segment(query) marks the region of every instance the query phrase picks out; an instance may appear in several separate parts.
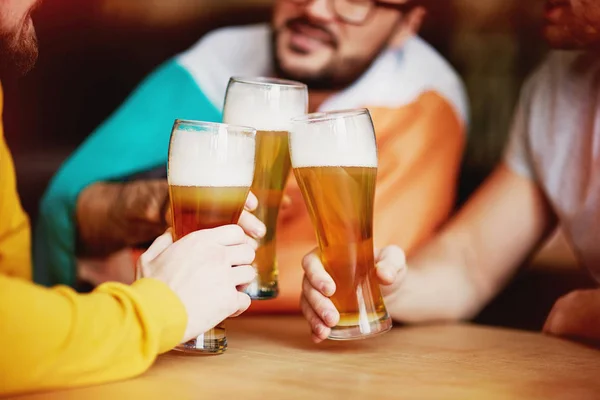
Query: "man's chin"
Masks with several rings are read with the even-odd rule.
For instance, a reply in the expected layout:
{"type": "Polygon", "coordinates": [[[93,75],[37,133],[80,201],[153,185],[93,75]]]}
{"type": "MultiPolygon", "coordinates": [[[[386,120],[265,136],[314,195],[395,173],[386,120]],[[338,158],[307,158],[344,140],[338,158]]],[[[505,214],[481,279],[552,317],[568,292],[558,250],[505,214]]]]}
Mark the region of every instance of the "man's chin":
{"type": "Polygon", "coordinates": [[[318,78],[324,68],[319,67],[322,63],[313,56],[312,55],[296,53],[292,51],[287,51],[286,54],[280,56],[277,60],[278,68],[279,72],[285,75],[285,78],[297,80],[307,80],[318,78]]]}

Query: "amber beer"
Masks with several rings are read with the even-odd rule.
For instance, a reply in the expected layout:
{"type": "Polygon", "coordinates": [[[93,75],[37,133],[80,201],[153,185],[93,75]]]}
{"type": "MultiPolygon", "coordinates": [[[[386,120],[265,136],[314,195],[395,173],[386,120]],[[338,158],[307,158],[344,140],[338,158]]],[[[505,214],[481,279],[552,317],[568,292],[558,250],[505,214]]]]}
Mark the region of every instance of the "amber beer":
{"type": "Polygon", "coordinates": [[[391,320],[386,310],[375,274],[373,235],[373,217],[377,170],[377,150],[370,116],[366,110],[351,110],[353,111],[315,114],[294,120],[290,144],[294,172],[308,209],[316,233],[323,265],[336,284],[336,291],[331,299],[340,314],[340,322],[332,330],[330,339],[346,340],[364,337],[387,331],[391,328],[391,320]]]}
{"type": "Polygon", "coordinates": [[[276,226],[281,202],[291,167],[289,152],[288,135],[291,118],[305,114],[307,107],[307,90],[305,85],[297,82],[266,78],[231,78],[227,91],[224,109],[224,122],[251,126],[257,129],[256,146],[256,160],[255,171],[251,190],[257,196],[259,205],[254,213],[267,227],[267,234],[260,242],[253,265],[257,271],[257,278],[245,291],[254,299],[268,299],[276,297],[278,293],[278,272],[276,254],[276,226]]]}
{"type": "MultiPolygon", "coordinates": [[[[177,120],[171,136],[169,152],[168,176],[172,223],[174,240],[178,240],[195,231],[237,223],[243,210],[250,188],[254,171],[255,143],[255,129],[219,124],[177,120]]],[[[222,353],[227,347],[225,327],[222,323],[213,329],[177,347],[176,350],[198,353],[222,353]]]]}
{"type": "Polygon", "coordinates": [[[253,286],[247,289],[253,291],[253,298],[264,298],[275,297],[277,293],[278,270],[276,256],[276,226],[281,202],[287,179],[291,169],[287,131],[257,131],[257,144],[255,172],[251,191],[258,197],[259,204],[254,213],[267,227],[267,232],[264,238],[260,240],[255,259],[253,264],[257,271],[257,278],[253,286]]]}
{"type": "Polygon", "coordinates": [[[177,240],[192,232],[205,229],[209,229],[225,225],[237,223],[242,212],[250,187],[200,187],[171,185],[169,188],[172,211],[173,238],[177,240]]]}

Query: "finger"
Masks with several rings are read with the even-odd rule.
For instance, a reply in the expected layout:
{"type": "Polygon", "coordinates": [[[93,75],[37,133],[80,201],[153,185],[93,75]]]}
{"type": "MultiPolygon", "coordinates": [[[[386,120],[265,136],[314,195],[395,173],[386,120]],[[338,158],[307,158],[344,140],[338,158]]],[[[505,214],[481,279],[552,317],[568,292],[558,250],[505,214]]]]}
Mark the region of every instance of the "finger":
{"type": "Polygon", "coordinates": [[[250,211],[254,211],[258,206],[258,200],[256,196],[250,191],[246,200],[245,207],[246,210],[250,211]]]}
{"type": "Polygon", "coordinates": [[[549,334],[555,333],[556,317],[558,313],[557,308],[554,306],[551,310],[546,320],[542,329],[542,332],[549,334]]]}
{"type": "Polygon", "coordinates": [[[256,251],[257,250],[259,246],[259,242],[255,239],[249,236],[246,236],[246,244],[253,248],[252,249],[256,251]]]}
{"type": "Polygon", "coordinates": [[[232,282],[234,286],[238,287],[242,287],[250,283],[254,280],[256,276],[256,272],[255,268],[250,265],[240,265],[232,268],[232,282]]]}
{"type": "Polygon", "coordinates": [[[248,241],[247,237],[243,229],[238,225],[227,225],[219,227],[195,232],[191,235],[197,235],[205,237],[208,236],[217,243],[226,246],[232,246],[242,244],[246,244],[248,241]]]}
{"type": "Polygon", "coordinates": [[[329,274],[325,270],[316,250],[304,257],[302,264],[305,274],[312,286],[321,292],[325,296],[330,297],[335,293],[336,287],[335,283],[329,274]]]}
{"type": "Polygon", "coordinates": [[[140,261],[144,264],[150,262],[160,255],[164,251],[171,245],[173,244],[173,238],[171,229],[167,229],[165,233],[155,239],[151,246],[140,256],[140,261]]]}
{"type": "Polygon", "coordinates": [[[404,252],[398,246],[389,246],[380,251],[376,256],[377,261],[376,268],[377,277],[382,285],[391,285],[400,277],[402,273],[406,271],[406,261],[404,252]]]}
{"type": "Polygon", "coordinates": [[[340,317],[339,313],[330,299],[324,296],[318,291],[313,288],[305,275],[302,285],[302,291],[304,299],[306,300],[314,312],[326,326],[333,327],[338,324],[340,317]]]}
{"type": "Polygon", "coordinates": [[[236,317],[240,315],[248,309],[251,304],[251,299],[246,293],[238,292],[237,291],[238,301],[238,307],[237,311],[232,314],[231,317],[236,317]]]}
{"type": "Polygon", "coordinates": [[[301,309],[303,314],[305,318],[308,322],[312,332],[312,338],[315,343],[319,343],[326,339],[329,335],[331,333],[331,329],[324,324],[321,320],[315,313],[306,300],[303,295],[301,299],[301,309]]]}
{"type": "Polygon", "coordinates": [[[226,252],[228,261],[230,265],[235,266],[245,265],[250,264],[254,261],[256,253],[254,249],[250,245],[246,244],[238,245],[230,246],[226,247],[226,252]]]}
{"type": "Polygon", "coordinates": [[[241,215],[238,223],[247,234],[256,239],[259,239],[265,236],[266,232],[266,228],[265,224],[261,221],[254,215],[249,212],[244,210],[241,215]]]}

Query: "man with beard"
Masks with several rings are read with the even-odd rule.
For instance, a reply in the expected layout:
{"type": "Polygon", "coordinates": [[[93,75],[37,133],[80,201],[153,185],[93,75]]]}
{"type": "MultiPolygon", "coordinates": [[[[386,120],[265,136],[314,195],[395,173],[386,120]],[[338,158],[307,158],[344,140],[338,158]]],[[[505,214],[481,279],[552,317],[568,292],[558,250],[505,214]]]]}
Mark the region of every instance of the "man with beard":
{"type": "MultiPolygon", "coordinates": [[[[410,250],[429,237],[447,218],[454,204],[456,180],[465,140],[466,101],[462,84],[447,62],[417,35],[425,10],[412,0],[277,0],[271,24],[221,29],[209,34],[187,51],[164,64],[148,77],[116,112],[93,133],[55,176],[43,200],[40,221],[36,235],[36,278],[39,282],[75,284],[78,274],[96,284],[108,279],[128,279],[123,273],[131,270],[129,256],[123,263],[91,268],[84,262],[76,269],[76,247],[96,258],[151,240],[165,228],[165,205],[168,196],[165,169],[170,129],[174,119],[220,120],[228,80],[232,76],[276,76],[308,83],[310,112],[361,107],[368,107],[374,120],[379,148],[379,170],[375,203],[375,240],[379,243],[395,243],[410,250]],[[158,179],[140,179],[131,175],[158,168],[158,179]]],[[[299,266],[303,255],[314,247],[316,239],[297,184],[292,177],[285,191],[292,204],[280,216],[277,243],[280,293],[278,299],[254,305],[272,310],[297,310],[302,275],[299,266]]]]}
{"type": "MultiPolygon", "coordinates": [[[[524,86],[516,112],[510,140],[503,161],[453,220],[431,241],[405,262],[402,250],[392,246],[379,253],[379,276],[386,285],[383,289],[387,307],[394,320],[410,323],[466,319],[472,318],[501,290],[527,258],[560,223],[581,264],[596,281],[600,280],[600,0],[547,0],[544,33],[547,42],[555,49],[524,86]]],[[[547,318],[543,330],[548,333],[600,345],[600,288],[572,291],[557,301],[547,318]]],[[[329,298],[336,289],[314,252],[303,261],[306,274],[302,303],[303,310],[310,323],[315,341],[323,341],[340,318],[329,298]]]]}
{"type": "MultiPolygon", "coordinates": [[[[0,120],[0,396],[45,389],[69,387],[101,383],[135,376],[145,371],[159,354],[210,329],[229,316],[239,314],[250,305],[250,297],[237,291],[238,286],[251,282],[256,273],[248,264],[253,261],[255,244],[239,226],[228,226],[194,233],[173,244],[170,232],[161,235],[140,259],[139,267],[142,277],[135,284],[107,283],[88,295],[81,295],[66,287],[47,288],[28,282],[31,278],[29,221],[22,209],[16,190],[15,175],[11,156],[5,142],[2,125],[0,120]]],[[[32,68],[37,57],[37,40],[31,17],[37,0],[1,0],[0,5],[0,80],[14,79],[32,68]]],[[[241,222],[248,231],[264,229],[263,225],[246,210],[241,222]]],[[[248,202],[249,209],[256,206],[256,198],[250,195],[248,202]]],[[[3,96],[0,84],[0,116],[2,112],[3,96]]]]}

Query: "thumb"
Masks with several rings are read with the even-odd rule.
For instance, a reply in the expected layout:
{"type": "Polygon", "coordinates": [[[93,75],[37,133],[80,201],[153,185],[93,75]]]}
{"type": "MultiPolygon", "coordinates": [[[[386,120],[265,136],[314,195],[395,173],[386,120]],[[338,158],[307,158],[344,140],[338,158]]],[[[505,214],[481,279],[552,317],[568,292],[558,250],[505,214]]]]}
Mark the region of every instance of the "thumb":
{"type": "Polygon", "coordinates": [[[164,234],[158,237],[146,251],[140,257],[140,262],[143,264],[150,262],[160,255],[164,251],[171,245],[173,244],[173,240],[172,231],[170,227],[164,234]]]}
{"type": "Polygon", "coordinates": [[[398,246],[389,246],[375,254],[376,260],[376,273],[379,280],[382,285],[392,285],[396,280],[400,274],[406,270],[406,260],[404,252],[398,246]]]}

